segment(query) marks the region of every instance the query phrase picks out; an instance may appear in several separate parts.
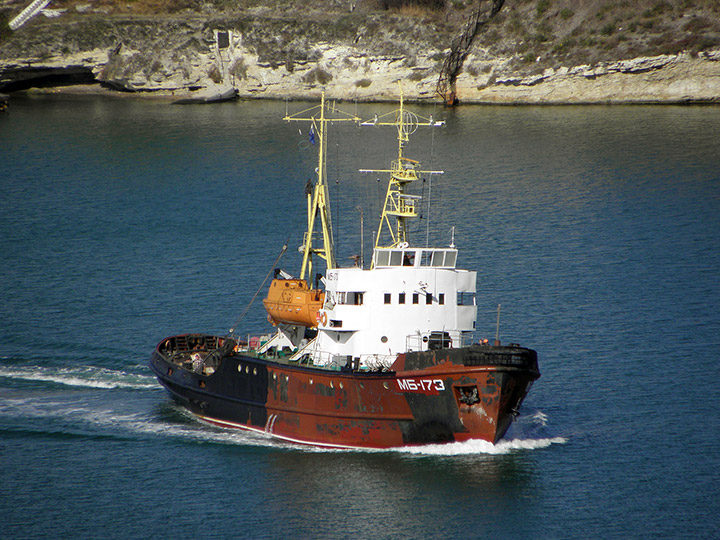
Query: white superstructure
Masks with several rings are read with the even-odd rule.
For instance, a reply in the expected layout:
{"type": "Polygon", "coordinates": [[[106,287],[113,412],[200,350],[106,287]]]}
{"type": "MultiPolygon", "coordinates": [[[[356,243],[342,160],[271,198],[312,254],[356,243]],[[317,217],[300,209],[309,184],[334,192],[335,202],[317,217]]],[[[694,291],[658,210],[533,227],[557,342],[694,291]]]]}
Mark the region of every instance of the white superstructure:
{"type": "Polygon", "coordinates": [[[467,345],[472,336],[476,319],[475,293],[476,287],[476,272],[456,269],[457,249],[451,248],[442,249],[399,247],[395,248],[375,248],[372,269],[350,268],[338,268],[328,271],[325,278],[325,304],[319,315],[318,334],[313,346],[307,350],[316,365],[338,364],[346,365],[348,361],[371,368],[390,365],[398,353],[444,347],[456,347],[467,345]]]}
{"type": "MultiPolygon", "coordinates": [[[[400,109],[360,124],[364,126],[391,126],[397,129],[398,154],[388,170],[362,169],[361,172],[389,173],[388,187],[382,210],[370,268],[338,268],[335,261],[324,169],[326,161],[325,126],[328,121],[323,94],[318,116],[306,118],[301,115],[286,116],[287,120],[311,121],[320,143],[316,184],[308,187],[308,228],[302,248],[304,256],[300,279],[313,268],[313,254],[325,260],[327,268],[324,278],[324,300],[316,315],[317,320],[306,323],[318,329],[315,338],[306,338],[305,326],[279,323],[277,335],[264,347],[295,351],[289,359],[333,368],[372,369],[389,368],[400,353],[467,346],[471,342],[476,320],[476,272],[456,268],[458,251],[452,242],[447,248],[415,247],[409,243],[407,220],[417,218],[422,197],[408,193],[408,187],[424,176],[438,174],[444,171],[421,170],[419,162],[403,156],[403,148],[409,137],[419,126],[439,127],[445,123],[421,117],[404,109],[401,93],[400,109]],[[322,247],[312,245],[312,233],[316,221],[320,221],[323,238],[322,247]]],[[[289,302],[279,308],[286,315],[288,310],[301,308],[289,302]]],[[[276,316],[269,312],[276,320],[293,321],[291,317],[276,316]]],[[[281,290],[289,284],[281,281],[275,284],[281,290]]]]}

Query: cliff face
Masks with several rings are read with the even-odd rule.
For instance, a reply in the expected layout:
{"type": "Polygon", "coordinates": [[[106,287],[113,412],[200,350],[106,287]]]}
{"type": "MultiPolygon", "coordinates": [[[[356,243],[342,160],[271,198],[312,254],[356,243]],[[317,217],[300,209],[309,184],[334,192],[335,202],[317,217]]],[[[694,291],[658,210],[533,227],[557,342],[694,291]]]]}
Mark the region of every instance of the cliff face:
{"type": "MultiPolygon", "coordinates": [[[[240,11],[222,11],[206,5],[203,12],[189,9],[175,14],[115,12],[111,1],[93,6],[65,1],[65,11],[52,18],[40,15],[0,41],[0,92],[36,86],[98,82],[117,90],[183,94],[213,85],[232,85],[242,97],[294,98],[317,96],[323,88],[332,98],[367,100],[394,99],[399,80],[408,99],[436,99],[435,90],[443,61],[453,39],[462,31],[464,16],[479,4],[459,2],[456,11],[385,11],[353,2],[318,2],[325,10],[294,12],[292,1],[273,11],[262,5],[240,11]]],[[[615,50],[604,41],[591,47],[588,35],[614,43],[626,22],[612,22],[605,27],[595,14],[573,12],[561,2],[508,1],[503,10],[475,39],[457,81],[457,93],[462,102],[517,103],[664,102],[720,101],[720,44],[713,41],[720,32],[698,13],[673,26],[686,37],[682,40],[655,21],[655,32],[663,31],[671,46],[643,36],[619,40],[615,50]],[[588,18],[599,29],[593,35],[588,18]]],[[[582,1],[567,5],[583,6],[582,1]]]]}

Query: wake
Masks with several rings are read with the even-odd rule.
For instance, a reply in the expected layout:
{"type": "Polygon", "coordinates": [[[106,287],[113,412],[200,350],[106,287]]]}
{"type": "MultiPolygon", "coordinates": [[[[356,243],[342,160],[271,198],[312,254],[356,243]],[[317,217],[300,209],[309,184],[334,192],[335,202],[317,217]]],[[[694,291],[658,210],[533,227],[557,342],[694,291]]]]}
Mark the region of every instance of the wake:
{"type": "Polygon", "coordinates": [[[19,367],[10,367],[0,366],[0,376],[12,379],[60,384],[68,386],[107,389],[160,389],[154,378],[150,376],[90,366],[80,366],[65,368],[53,368],[37,366],[19,367]]]}

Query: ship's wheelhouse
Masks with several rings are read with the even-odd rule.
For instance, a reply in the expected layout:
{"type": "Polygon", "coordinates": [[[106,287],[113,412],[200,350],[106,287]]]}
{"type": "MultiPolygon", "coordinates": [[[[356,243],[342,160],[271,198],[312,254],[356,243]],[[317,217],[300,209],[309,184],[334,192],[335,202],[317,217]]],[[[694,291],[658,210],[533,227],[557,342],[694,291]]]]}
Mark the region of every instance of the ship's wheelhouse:
{"type": "Polygon", "coordinates": [[[457,249],[453,248],[378,248],[373,252],[373,269],[343,268],[329,270],[325,278],[325,302],[320,312],[319,334],[315,344],[314,362],[324,364],[331,362],[344,364],[348,357],[360,359],[360,364],[371,366],[378,363],[389,363],[398,353],[432,349],[462,347],[471,342],[476,320],[475,291],[477,273],[456,268],[457,249]]]}

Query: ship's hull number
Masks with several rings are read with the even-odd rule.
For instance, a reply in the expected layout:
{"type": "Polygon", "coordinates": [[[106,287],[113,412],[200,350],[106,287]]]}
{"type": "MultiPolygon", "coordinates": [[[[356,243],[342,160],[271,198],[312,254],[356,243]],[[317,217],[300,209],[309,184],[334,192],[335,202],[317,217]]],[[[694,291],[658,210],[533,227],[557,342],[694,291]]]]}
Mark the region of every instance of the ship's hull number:
{"type": "Polygon", "coordinates": [[[435,394],[445,389],[444,382],[440,379],[397,379],[397,384],[400,391],[411,392],[430,393],[435,394]]]}

